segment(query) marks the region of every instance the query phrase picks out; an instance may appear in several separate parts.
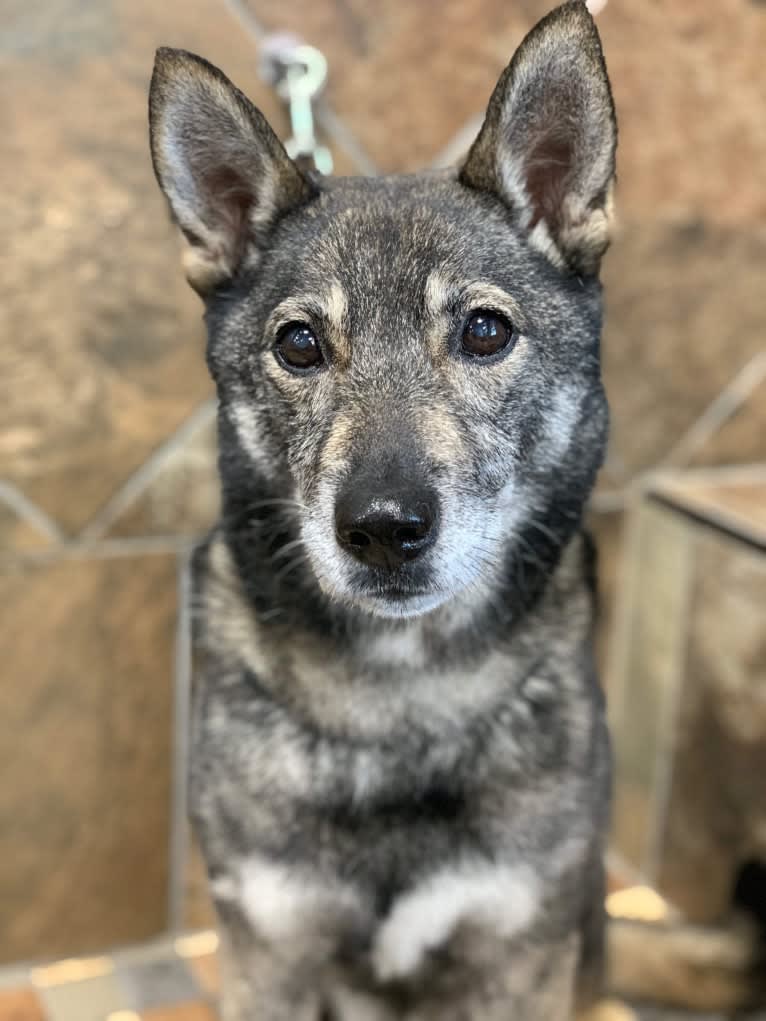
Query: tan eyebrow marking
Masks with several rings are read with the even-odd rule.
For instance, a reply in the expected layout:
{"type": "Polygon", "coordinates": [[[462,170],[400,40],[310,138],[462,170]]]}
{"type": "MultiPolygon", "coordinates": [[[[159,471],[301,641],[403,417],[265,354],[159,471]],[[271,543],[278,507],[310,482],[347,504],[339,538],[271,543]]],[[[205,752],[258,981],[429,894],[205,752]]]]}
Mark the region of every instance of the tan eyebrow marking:
{"type": "Polygon", "coordinates": [[[282,327],[293,321],[301,321],[316,318],[321,309],[314,294],[290,296],[276,306],[268,318],[265,327],[265,332],[275,334],[282,327]]]}
{"type": "Polygon", "coordinates": [[[348,302],[346,294],[341,285],[336,279],[331,283],[325,305],[327,316],[336,328],[340,329],[344,326],[348,311],[348,302]]]}
{"type": "Polygon", "coordinates": [[[448,358],[446,339],[451,327],[451,319],[449,308],[455,295],[455,289],[452,281],[436,268],[429,273],[426,282],[424,296],[424,302],[427,322],[426,327],[425,338],[432,360],[436,365],[448,358]]]}
{"type": "Polygon", "coordinates": [[[334,357],[341,367],[345,367],[350,361],[351,352],[348,336],[348,301],[346,293],[338,280],[333,280],[324,294],[310,293],[291,296],[284,300],[273,310],[266,323],[266,333],[274,335],[282,327],[293,321],[305,321],[316,323],[331,346],[334,357]]]}
{"type": "Polygon", "coordinates": [[[464,301],[475,308],[487,307],[507,314],[511,320],[519,322],[523,316],[517,303],[505,290],[491,283],[479,282],[471,282],[459,288],[460,293],[464,301]]]}
{"type": "Polygon", "coordinates": [[[447,356],[445,339],[452,325],[451,307],[460,306],[467,312],[472,308],[489,308],[505,314],[513,322],[521,327],[523,316],[519,306],[505,290],[489,282],[477,281],[456,281],[447,277],[442,271],[436,269],[431,271],[426,281],[424,296],[424,304],[427,317],[430,321],[426,329],[426,340],[433,360],[437,363],[447,356]]]}
{"type": "Polygon", "coordinates": [[[430,272],[426,281],[425,292],[425,300],[426,312],[433,318],[437,318],[444,314],[456,289],[449,280],[437,269],[430,272]]]}

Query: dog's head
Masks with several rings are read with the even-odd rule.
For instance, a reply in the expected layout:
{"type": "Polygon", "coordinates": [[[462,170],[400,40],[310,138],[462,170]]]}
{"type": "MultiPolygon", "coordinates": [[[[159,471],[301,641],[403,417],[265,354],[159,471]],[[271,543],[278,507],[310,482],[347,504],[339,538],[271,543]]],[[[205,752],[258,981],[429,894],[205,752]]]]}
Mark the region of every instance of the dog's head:
{"type": "Polygon", "coordinates": [[[597,272],[608,238],[616,133],[613,106],[596,28],[583,2],[558,7],[527,36],[496,87],[481,131],[461,169],[452,173],[369,179],[319,179],[293,164],[263,117],[220,72],[199,58],[180,51],[160,50],[150,93],[152,151],[157,176],[185,238],[187,276],[206,300],[211,370],[219,390],[225,521],[242,548],[265,548],[272,562],[257,569],[275,574],[301,562],[329,597],[388,617],[422,614],[466,590],[489,589],[509,567],[554,555],[575,527],[603,455],[607,416],[599,369],[600,295],[597,272]]]}

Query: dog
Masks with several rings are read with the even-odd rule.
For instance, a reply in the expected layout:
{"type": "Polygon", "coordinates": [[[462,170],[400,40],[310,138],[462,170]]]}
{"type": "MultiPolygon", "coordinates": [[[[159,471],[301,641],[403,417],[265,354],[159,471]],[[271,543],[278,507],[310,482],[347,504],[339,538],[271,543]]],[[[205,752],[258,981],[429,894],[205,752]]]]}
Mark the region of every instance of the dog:
{"type": "Polygon", "coordinates": [[[151,148],[156,175],[185,241],[185,275],[205,301],[208,364],[218,392],[222,516],[194,558],[197,669],[190,779],[192,814],[209,872],[222,937],[225,1021],[564,1020],[599,991],[604,954],[603,854],[609,802],[610,758],[603,699],[593,662],[594,554],[583,528],[583,510],[605,452],[609,414],[600,375],[601,290],[598,269],[609,242],[616,145],[615,112],[598,33],[584,3],[574,0],[553,10],[524,38],[490,99],[485,122],[461,167],[451,171],[369,179],[324,179],[291,161],[261,113],[212,64],[183,50],[158,50],[150,94],[151,148]]]}

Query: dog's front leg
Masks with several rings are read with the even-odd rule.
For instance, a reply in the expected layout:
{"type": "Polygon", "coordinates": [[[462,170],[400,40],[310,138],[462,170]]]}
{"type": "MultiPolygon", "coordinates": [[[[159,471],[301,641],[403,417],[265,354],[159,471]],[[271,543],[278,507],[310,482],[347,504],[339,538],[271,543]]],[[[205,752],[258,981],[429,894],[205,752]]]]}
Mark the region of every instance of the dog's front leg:
{"type": "Polygon", "coordinates": [[[508,1021],[574,1021],[574,980],[580,940],[575,936],[550,944],[526,945],[522,942],[511,946],[496,940],[492,933],[480,933],[474,929],[463,933],[454,947],[453,965],[450,975],[420,983],[423,998],[406,1013],[406,1021],[508,1021]]]}
{"type": "Polygon", "coordinates": [[[436,872],[397,900],[377,933],[371,960],[379,982],[401,983],[411,991],[412,1005],[405,1014],[407,1021],[508,1021],[509,1017],[535,1021],[572,1021],[573,996],[581,939],[579,931],[552,933],[546,922],[543,879],[530,866],[463,862],[436,872]]]}
{"type": "Polygon", "coordinates": [[[232,870],[228,877],[213,880],[212,890],[220,922],[224,1021],[319,1021],[323,994],[330,967],[345,932],[358,931],[361,915],[360,904],[353,890],[299,868],[286,866],[257,856],[253,856],[232,870]]]}
{"type": "Polygon", "coordinates": [[[316,963],[301,954],[300,948],[273,944],[256,936],[251,927],[231,905],[218,905],[222,988],[221,1009],[222,1021],[318,1021],[320,1011],[316,963]]]}

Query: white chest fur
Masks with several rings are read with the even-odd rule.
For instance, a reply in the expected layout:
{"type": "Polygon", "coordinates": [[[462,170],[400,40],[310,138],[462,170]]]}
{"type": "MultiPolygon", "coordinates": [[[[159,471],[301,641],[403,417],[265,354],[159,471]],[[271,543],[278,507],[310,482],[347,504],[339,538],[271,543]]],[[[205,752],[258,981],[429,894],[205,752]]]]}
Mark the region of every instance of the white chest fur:
{"type": "MultiPolygon", "coordinates": [[[[529,865],[495,865],[487,862],[465,861],[442,868],[395,900],[387,917],[379,925],[372,941],[372,966],[379,981],[407,978],[417,970],[429,952],[444,946],[461,924],[476,925],[500,939],[508,939],[525,930],[533,920],[540,905],[540,879],[529,865]]],[[[370,915],[362,895],[350,886],[343,886],[304,870],[253,857],[242,862],[232,877],[213,883],[215,897],[236,902],[260,938],[304,954],[307,943],[313,941],[317,951],[319,930],[326,936],[333,931],[339,938],[351,927],[370,923],[370,915]]],[[[323,950],[331,952],[331,946],[325,945],[323,950]]]]}

